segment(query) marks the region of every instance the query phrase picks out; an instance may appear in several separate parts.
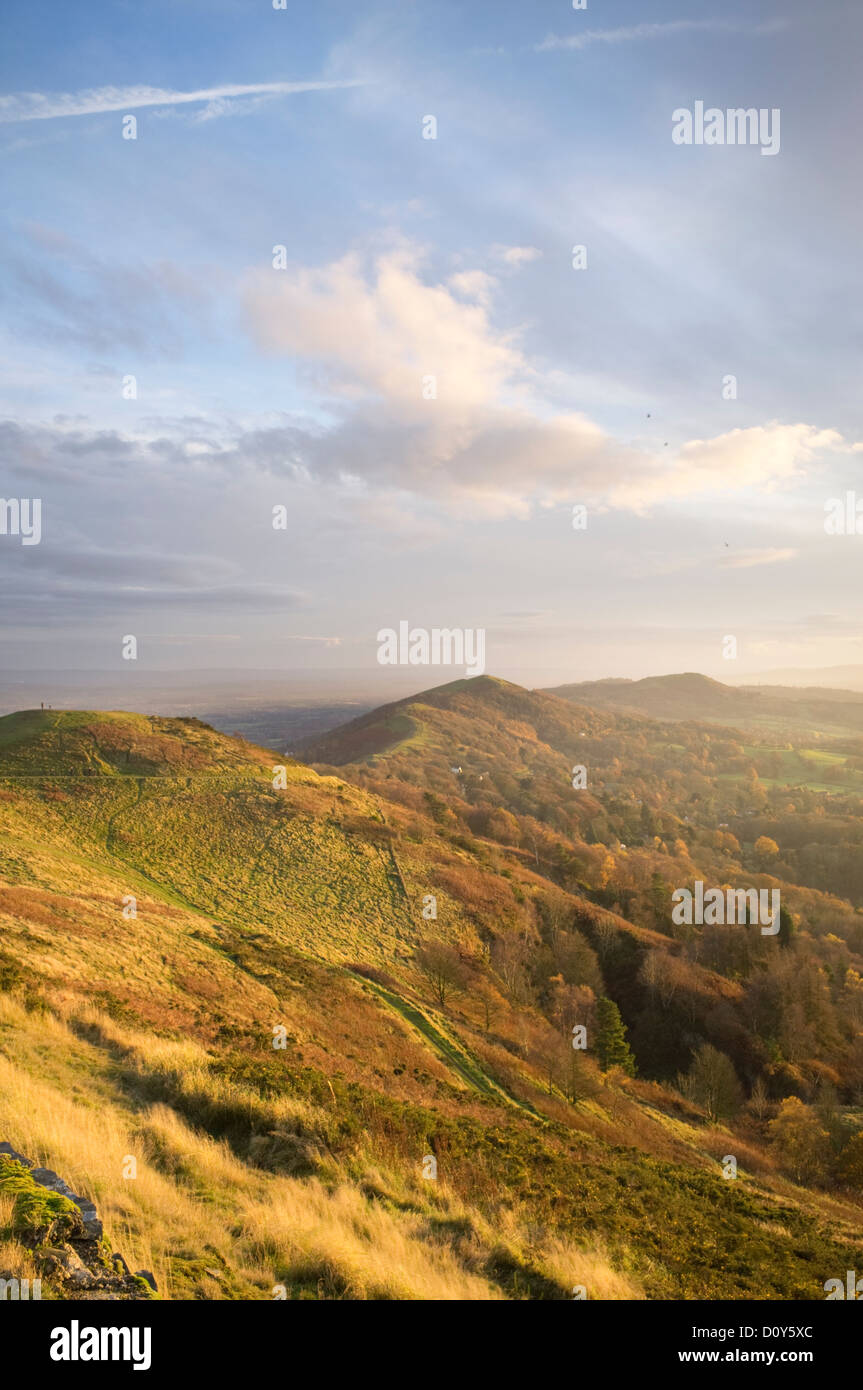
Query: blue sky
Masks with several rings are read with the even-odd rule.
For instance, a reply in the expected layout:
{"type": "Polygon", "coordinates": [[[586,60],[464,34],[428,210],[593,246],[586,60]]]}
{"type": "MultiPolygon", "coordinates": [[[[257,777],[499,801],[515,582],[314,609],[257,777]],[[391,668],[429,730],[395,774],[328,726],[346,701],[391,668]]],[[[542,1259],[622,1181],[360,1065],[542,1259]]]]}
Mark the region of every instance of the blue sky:
{"type": "Polygon", "coordinates": [[[38,6],[6,0],[0,85],[0,157],[3,161],[0,496],[42,498],[45,530],[39,547],[0,537],[8,598],[3,649],[8,667],[119,667],[122,635],[137,634],[141,669],[375,667],[377,629],[399,623],[486,628],[488,669],[526,683],[699,668],[726,680],[775,667],[861,661],[860,538],[825,535],[824,502],[862,484],[860,408],[859,11],[849,4],[659,4],[600,2],[373,4],[209,0],[38,6]],[[697,103],[781,111],[781,147],[675,145],[671,115],[697,103]],[[572,530],[572,504],[588,505],[588,529],[572,530]],[[738,637],[737,662],[722,660],[722,637],[738,637]],[[288,508],[287,530],[271,528],[276,504],[288,508]],[[587,268],[572,268],[573,245],[587,246],[587,268]],[[137,139],[122,138],[126,116],[136,117],[137,139]],[[273,247],[285,246],[286,268],[273,269],[273,247]],[[422,139],[427,115],[437,120],[437,139],[422,139]],[[737,377],[736,400],[722,396],[727,375],[737,377]]]}

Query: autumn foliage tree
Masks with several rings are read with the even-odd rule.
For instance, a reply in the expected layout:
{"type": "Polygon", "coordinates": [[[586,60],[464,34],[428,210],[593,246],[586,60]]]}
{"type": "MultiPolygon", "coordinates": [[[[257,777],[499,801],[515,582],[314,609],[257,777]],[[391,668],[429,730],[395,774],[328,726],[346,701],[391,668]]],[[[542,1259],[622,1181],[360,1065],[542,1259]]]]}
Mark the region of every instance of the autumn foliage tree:
{"type": "Polygon", "coordinates": [[[768,1125],[769,1134],[781,1163],[798,1182],[809,1182],[824,1177],[829,1149],[829,1134],[822,1126],[815,1112],[797,1097],[793,1096],[783,1100],[778,1114],[768,1125]]]}
{"type": "Polygon", "coordinates": [[[841,1182],[856,1189],[863,1189],[863,1130],[858,1130],[845,1146],[841,1153],[837,1167],[837,1176],[841,1182]]]}
{"type": "Polygon", "coordinates": [[[754,847],[754,851],[756,856],[761,863],[765,864],[769,863],[778,858],[780,852],[779,847],[775,840],[765,835],[760,835],[756,841],[754,847]]]}

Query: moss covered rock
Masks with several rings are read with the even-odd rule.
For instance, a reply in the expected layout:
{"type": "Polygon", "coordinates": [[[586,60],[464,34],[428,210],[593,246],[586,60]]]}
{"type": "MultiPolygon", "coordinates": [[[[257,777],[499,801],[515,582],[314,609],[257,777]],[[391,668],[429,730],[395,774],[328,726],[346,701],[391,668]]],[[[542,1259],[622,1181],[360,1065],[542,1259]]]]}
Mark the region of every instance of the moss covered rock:
{"type": "Polygon", "coordinates": [[[49,1232],[54,1242],[80,1237],[84,1234],[80,1209],[68,1198],[38,1185],[24,1164],[0,1153],[0,1191],[12,1196],[14,1202],[8,1234],[31,1240],[43,1240],[49,1232]]]}

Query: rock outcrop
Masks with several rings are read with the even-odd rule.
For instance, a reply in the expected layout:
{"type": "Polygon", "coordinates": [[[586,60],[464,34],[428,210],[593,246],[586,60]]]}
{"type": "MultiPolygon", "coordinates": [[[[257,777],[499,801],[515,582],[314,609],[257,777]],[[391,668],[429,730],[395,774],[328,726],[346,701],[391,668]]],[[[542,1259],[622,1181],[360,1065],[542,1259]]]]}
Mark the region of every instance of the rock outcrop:
{"type": "MultiPolygon", "coordinates": [[[[156,1283],[150,1271],[131,1272],[124,1256],[109,1249],[95,1205],[87,1198],[73,1193],[67,1183],[50,1169],[40,1167],[3,1140],[0,1144],[0,1191],[14,1198],[11,1233],[30,1253],[44,1285],[40,1296],[80,1300],[127,1300],[148,1299],[157,1295],[156,1283]]],[[[11,1274],[0,1269],[0,1280],[12,1278],[11,1274]]]]}

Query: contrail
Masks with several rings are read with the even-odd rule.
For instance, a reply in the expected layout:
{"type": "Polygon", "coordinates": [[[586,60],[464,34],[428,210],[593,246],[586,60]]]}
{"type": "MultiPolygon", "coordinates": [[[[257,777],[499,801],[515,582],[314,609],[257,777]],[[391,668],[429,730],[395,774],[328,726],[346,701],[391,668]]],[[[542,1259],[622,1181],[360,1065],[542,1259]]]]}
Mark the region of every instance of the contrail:
{"type": "Polygon", "coordinates": [[[72,93],[18,93],[0,97],[0,123],[6,123],[87,115],[155,106],[170,106],[236,97],[267,95],[284,95],[302,92],[348,88],[364,84],[357,80],[283,82],[227,85],[188,92],[175,91],[146,86],[122,87],[106,87],[72,93]]]}

